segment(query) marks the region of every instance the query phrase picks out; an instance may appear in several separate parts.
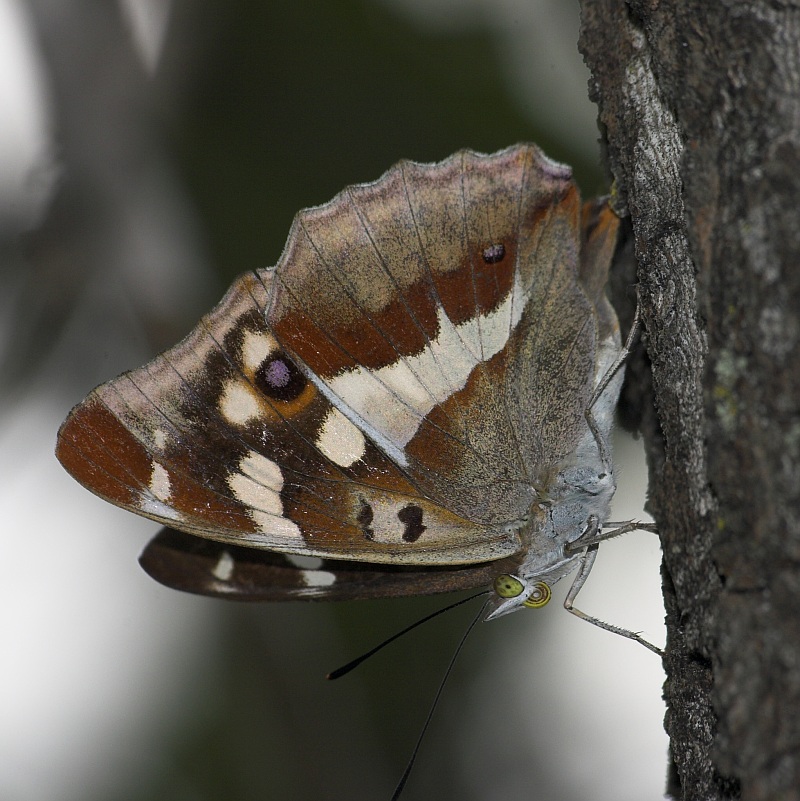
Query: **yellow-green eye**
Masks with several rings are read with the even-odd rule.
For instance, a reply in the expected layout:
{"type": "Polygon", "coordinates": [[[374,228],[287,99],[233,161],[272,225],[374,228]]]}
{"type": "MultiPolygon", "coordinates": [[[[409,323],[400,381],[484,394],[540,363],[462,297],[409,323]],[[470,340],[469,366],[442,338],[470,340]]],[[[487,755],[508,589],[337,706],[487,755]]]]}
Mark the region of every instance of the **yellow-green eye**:
{"type": "Polygon", "coordinates": [[[529,608],[540,608],[546,605],[549,601],[551,597],[551,591],[549,585],[544,582],[537,582],[534,586],[534,590],[528,599],[523,602],[523,605],[529,608]]]}
{"type": "Polygon", "coordinates": [[[519,596],[524,591],[524,585],[515,577],[507,574],[503,574],[496,577],[493,582],[494,590],[501,598],[511,598],[519,596]]]}

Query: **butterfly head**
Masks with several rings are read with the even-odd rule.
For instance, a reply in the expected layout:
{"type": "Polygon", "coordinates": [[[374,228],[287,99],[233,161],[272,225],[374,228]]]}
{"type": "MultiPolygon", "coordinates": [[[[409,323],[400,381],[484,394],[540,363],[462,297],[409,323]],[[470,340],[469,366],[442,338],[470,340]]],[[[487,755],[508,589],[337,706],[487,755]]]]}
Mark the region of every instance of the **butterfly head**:
{"type": "Polygon", "coordinates": [[[550,585],[541,580],[535,581],[509,574],[500,574],[493,580],[496,608],[487,616],[486,620],[493,619],[517,610],[521,608],[541,608],[549,602],[551,595],[550,585]]]}

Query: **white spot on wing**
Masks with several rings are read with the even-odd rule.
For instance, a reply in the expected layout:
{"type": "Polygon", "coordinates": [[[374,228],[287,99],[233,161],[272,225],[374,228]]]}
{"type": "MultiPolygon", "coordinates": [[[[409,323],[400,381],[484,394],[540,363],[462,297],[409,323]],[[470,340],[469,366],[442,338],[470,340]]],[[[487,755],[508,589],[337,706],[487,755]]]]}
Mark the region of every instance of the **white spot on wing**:
{"type": "Polygon", "coordinates": [[[166,446],[167,438],[167,434],[164,430],[159,428],[153,432],[153,441],[156,449],[163,450],[166,446]]]}
{"type": "Polygon", "coordinates": [[[317,570],[303,570],[301,574],[306,585],[310,587],[319,587],[330,586],[335,583],[335,576],[332,572],[317,570]]]}
{"type": "Polygon", "coordinates": [[[379,495],[370,498],[370,504],[373,514],[373,518],[370,524],[373,539],[378,542],[391,543],[401,543],[407,526],[398,518],[398,513],[408,505],[408,501],[394,502],[379,495]]]}
{"type": "Polygon", "coordinates": [[[219,411],[228,422],[237,425],[245,425],[252,419],[260,416],[261,410],[258,398],[253,389],[246,383],[239,381],[228,381],[224,387],[219,402],[219,411]]]}
{"type": "Polygon", "coordinates": [[[476,365],[493,357],[507,344],[510,335],[521,319],[526,300],[525,292],[516,279],[512,290],[494,311],[454,327],[441,306],[437,313],[439,335],[419,353],[377,370],[372,370],[359,366],[334,377],[325,388],[325,393],[350,420],[356,423],[390,455],[404,464],[406,459],[400,450],[413,438],[425,416],[437,405],[465,386],[470,375],[476,365]]]}
{"type": "Polygon", "coordinates": [[[241,350],[241,355],[243,366],[251,372],[255,372],[258,368],[269,356],[274,351],[278,349],[278,344],[274,338],[270,335],[247,330],[244,335],[241,350]]]}
{"type": "Polygon", "coordinates": [[[155,498],[165,503],[169,503],[171,498],[171,485],[168,471],[159,463],[153,461],[149,487],[150,491],[155,498]]]}
{"type": "Polygon", "coordinates": [[[343,467],[349,467],[365,455],[366,443],[364,434],[334,406],[328,413],[324,421],[316,442],[316,446],[321,452],[335,463],[343,467]]]}
{"type": "Polygon", "coordinates": [[[296,523],[285,517],[255,509],[249,509],[248,512],[263,533],[279,537],[284,537],[297,538],[301,536],[300,530],[296,523]]]}
{"type": "Polygon", "coordinates": [[[168,471],[163,465],[154,461],[151,467],[151,474],[147,489],[139,493],[139,508],[147,515],[171,521],[181,521],[181,515],[170,505],[172,492],[171,483],[168,471]]]}
{"type": "Polygon", "coordinates": [[[294,566],[306,570],[318,569],[323,563],[323,558],[290,553],[287,553],[283,556],[294,566]]]}
{"type": "Polygon", "coordinates": [[[220,581],[226,582],[230,580],[233,574],[235,566],[235,563],[232,557],[228,551],[223,551],[212,571],[213,576],[220,581]]]}
{"type": "Polygon", "coordinates": [[[179,521],[183,518],[178,511],[149,494],[144,492],[140,494],[138,506],[142,513],[155,518],[173,521],[179,521]]]}
{"type": "Polygon", "coordinates": [[[264,533],[279,536],[296,537],[300,536],[300,530],[294,522],[283,516],[283,506],[280,496],[280,492],[283,486],[283,475],[279,465],[262,454],[251,451],[241,459],[238,466],[239,471],[228,476],[227,482],[235,497],[248,508],[248,513],[264,533]]]}

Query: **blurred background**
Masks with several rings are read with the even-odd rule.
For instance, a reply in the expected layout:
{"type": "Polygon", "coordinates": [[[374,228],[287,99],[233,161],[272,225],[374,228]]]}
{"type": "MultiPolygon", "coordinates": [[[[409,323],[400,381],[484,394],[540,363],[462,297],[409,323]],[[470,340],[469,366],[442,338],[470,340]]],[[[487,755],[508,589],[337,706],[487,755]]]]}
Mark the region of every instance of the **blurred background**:
{"type": "MultiPolygon", "coordinates": [[[[147,799],[388,799],[405,764],[452,651],[475,610],[462,608],[412,633],[339,682],[325,682],[323,675],[443,603],[442,598],[331,605],[238,605],[171,592],[152,582],[135,564],[139,550],[158,527],[97,500],[68,477],[52,456],[56,432],[65,415],[94,385],[139,365],[184,335],[240,272],[276,263],[296,210],[326,201],[348,183],[375,179],[399,158],[436,161],[465,146],[489,152],[521,140],[537,141],[552,157],[572,164],[586,197],[606,190],[585,69],[577,50],[578,7],[562,0],[191,0],[0,0],[0,548],[0,798],[6,801],[136,801],[147,799]]],[[[514,615],[475,629],[456,667],[405,793],[404,799],[642,799],[662,797],[666,759],[660,661],[645,649],[581,622],[559,608],[567,587],[559,585],[556,601],[543,611],[514,615]]],[[[639,532],[604,545],[579,607],[663,644],[658,545],[654,536],[639,532]]],[[[620,433],[614,453],[620,482],[615,518],[641,517],[647,482],[640,446],[620,433]]]]}

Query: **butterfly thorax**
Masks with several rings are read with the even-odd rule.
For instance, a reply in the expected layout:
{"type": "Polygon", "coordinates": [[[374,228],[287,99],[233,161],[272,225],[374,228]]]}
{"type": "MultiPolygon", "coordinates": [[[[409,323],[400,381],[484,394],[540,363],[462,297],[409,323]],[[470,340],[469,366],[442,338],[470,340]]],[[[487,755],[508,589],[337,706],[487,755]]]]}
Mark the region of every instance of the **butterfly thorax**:
{"type": "Polygon", "coordinates": [[[523,559],[513,576],[522,584],[521,591],[512,597],[495,596],[490,603],[491,609],[485,620],[493,619],[530,605],[529,599],[541,582],[550,586],[576,569],[582,552],[568,553],[565,546],[577,540],[587,531],[591,519],[596,519],[603,523],[608,519],[611,500],[615,491],[615,483],[611,471],[576,463],[563,468],[558,472],[545,500],[534,504],[519,534],[525,550],[523,559]]]}

